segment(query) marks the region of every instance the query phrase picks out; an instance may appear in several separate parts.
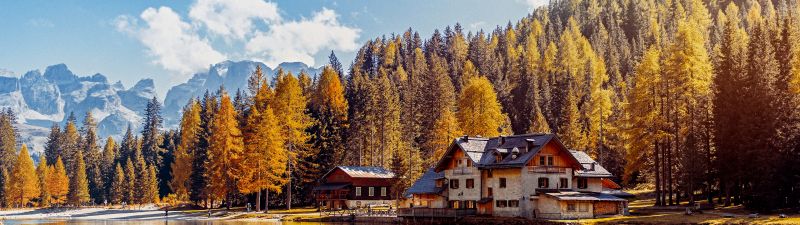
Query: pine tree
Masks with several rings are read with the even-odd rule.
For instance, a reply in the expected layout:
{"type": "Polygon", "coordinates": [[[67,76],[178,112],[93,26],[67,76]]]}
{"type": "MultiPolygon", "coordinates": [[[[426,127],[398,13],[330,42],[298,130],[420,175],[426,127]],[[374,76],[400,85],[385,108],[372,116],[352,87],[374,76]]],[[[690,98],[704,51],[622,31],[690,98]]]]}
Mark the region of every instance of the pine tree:
{"type": "Polygon", "coordinates": [[[39,188],[40,188],[39,180],[37,176],[33,161],[28,152],[27,146],[23,144],[17,159],[9,176],[9,180],[6,186],[6,193],[7,201],[12,202],[17,206],[22,207],[26,207],[33,198],[39,197],[41,193],[39,188]]]}
{"type": "Polygon", "coordinates": [[[198,139],[198,132],[200,132],[200,127],[201,121],[200,116],[201,106],[196,100],[191,100],[184,108],[180,126],[180,143],[175,152],[175,160],[171,168],[173,178],[170,184],[171,189],[175,192],[179,199],[184,200],[188,200],[189,188],[189,180],[192,170],[192,161],[193,155],[191,150],[197,145],[198,139]]]}
{"type": "Polygon", "coordinates": [[[47,161],[51,163],[55,163],[57,158],[61,155],[61,146],[62,146],[60,142],[61,138],[61,130],[57,123],[53,123],[50,130],[44,152],[45,157],[47,161]]]}
{"type": "Polygon", "coordinates": [[[110,203],[115,204],[119,204],[123,202],[127,194],[126,191],[126,183],[127,181],[123,170],[119,163],[116,163],[115,166],[114,175],[110,183],[111,183],[110,187],[109,194],[110,203]]]}
{"type": "Polygon", "coordinates": [[[312,124],[310,116],[306,112],[307,99],[303,94],[298,81],[295,77],[290,74],[284,76],[279,73],[279,78],[276,83],[275,88],[275,95],[271,103],[272,108],[275,112],[281,128],[281,132],[285,137],[285,147],[289,153],[288,172],[290,180],[287,186],[287,208],[291,209],[292,199],[292,193],[291,189],[292,185],[291,179],[295,179],[303,176],[300,171],[294,170],[298,158],[307,157],[310,152],[306,144],[309,139],[309,135],[305,131],[312,124]]]}
{"type": "Polygon", "coordinates": [[[86,166],[84,161],[82,152],[78,151],[76,156],[75,169],[73,177],[70,180],[69,184],[68,203],[75,205],[81,205],[90,201],[89,186],[86,173],[86,166]]]}
{"type": "Polygon", "coordinates": [[[161,155],[164,150],[160,148],[159,144],[160,144],[162,140],[159,131],[161,129],[163,121],[160,114],[161,106],[155,96],[148,103],[145,109],[145,113],[142,126],[141,141],[142,139],[141,147],[141,151],[147,164],[157,165],[161,165],[161,155]]]}
{"type": "Polygon", "coordinates": [[[502,112],[500,104],[489,80],[485,77],[471,78],[467,83],[459,98],[457,116],[460,126],[465,134],[473,136],[479,135],[487,137],[497,136],[501,134],[500,129],[505,122],[505,116],[502,112]]]}
{"type": "Polygon", "coordinates": [[[0,206],[7,207],[9,207],[9,202],[10,204],[7,194],[7,189],[9,182],[9,177],[8,172],[4,169],[0,168],[0,206]]]}
{"type": "Polygon", "coordinates": [[[68,174],[72,180],[74,176],[76,171],[77,160],[77,155],[81,150],[81,138],[79,133],[76,127],[76,120],[73,114],[69,116],[62,135],[60,135],[61,139],[60,143],[61,145],[61,155],[66,168],[69,169],[68,174]]]}
{"type": "Polygon", "coordinates": [[[81,135],[83,139],[81,143],[81,150],[84,155],[84,160],[86,164],[86,171],[89,187],[91,199],[95,200],[95,203],[101,203],[104,199],[104,189],[105,185],[101,166],[101,157],[98,144],[98,138],[96,132],[96,123],[91,113],[92,112],[87,112],[84,118],[82,127],[81,128],[81,135]]]}
{"type": "Polygon", "coordinates": [[[133,162],[133,165],[136,172],[134,176],[135,176],[135,181],[134,186],[132,186],[134,194],[133,202],[139,204],[145,204],[150,202],[151,198],[150,193],[148,193],[148,190],[150,183],[148,171],[148,163],[147,163],[143,153],[137,149],[129,160],[133,162]]]}
{"type": "Polygon", "coordinates": [[[212,135],[209,141],[208,158],[209,160],[207,164],[210,194],[217,198],[222,198],[226,199],[227,207],[230,208],[232,199],[232,193],[238,190],[237,183],[242,177],[244,170],[242,162],[243,154],[243,147],[242,134],[238,127],[238,122],[236,119],[236,114],[231,101],[227,93],[222,90],[220,100],[220,105],[212,123],[211,132],[212,135]]]}
{"type": "Polygon", "coordinates": [[[133,134],[132,128],[130,123],[127,128],[126,132],[123,136],[118,155],[116,161],[122,164],[126,161],[132,157],[137,148],[137,142],[136,138],[133,134]]]}
{"type": "Polygon", "coordinates": [[[36,168],[37,179],[39,187],[40,193],[38,197],[40,201],[39,204],[40,207],[45,207],[50,205],[50,201],[51,197],[49,192],[48,183],[48,179],[50,171],[48,167],[47,162],[45,157],[40,157],[39,163],[36,168]]]}
{"type": "Polygon", "coordinates": [[[208,183],[209,185],[206,163],[209,159],[208,154],[209,148],[209,144],[212,134],[212,127],[215,115],[217,114],[217,99],[206,92],[202,102],[201,113],[201,118],[200,129],[198,133],[198,141],[196,147],[192,151],[193,158],[192,161],[192,172],[190,176],[190,200],[197,204],[200,200],[205,200],[209,198],[208,183]]]}
{"type": "Polygon", "coordinates": [[[339,77],[333,67],[325,67],[311,96],[310,108],[311,116],[316,122],[310,129],[312,134],[312,149],[319,149],[319,154],[312,156],[311,160],[319,165],[319,171],[327,171],[335,166],[343,163],[345,159],[346,147],[344,142],[345,138],[345,132],[348,126],[347,115],[348,105],[344,95],[344,88],[340,81],[339,77]]]}
{"type": "Polygon", "coordinates": [[[11,171],[15,161],[17,160],[16,153],[16,145],[17,147],[16,139],[17,135],[14,127],[13,126],[11,118],[5,114],[1,114],[0,117],[0,168],[4,169],[7,171],[11,171]]]}
{"type": "Polygon", "coordinates": [[[51,168],[52,170],[49,174],[48,182],[47,186],[49,190],[48,190],[52,198],[51,204],[61,204],[67,202],[67,196],[69,192],[70,188],[70,180],[68,176],[64,165],[62,160],[60,156],[58,156],[55,163],[51,168]]]}

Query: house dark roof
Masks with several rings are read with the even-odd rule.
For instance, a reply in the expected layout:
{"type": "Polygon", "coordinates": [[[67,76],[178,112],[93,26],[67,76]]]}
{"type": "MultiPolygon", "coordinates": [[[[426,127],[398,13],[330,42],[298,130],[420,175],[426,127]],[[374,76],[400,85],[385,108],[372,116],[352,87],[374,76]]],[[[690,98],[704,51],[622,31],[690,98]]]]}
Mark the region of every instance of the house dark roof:
{"type": "Polygon", "coordinates": [[[593,159],[585,152],[581,151],[570,150],[570,152],[582,165],[583,169],[576,171],[576,176],[581,177],[613,177],[613,175],[593,159]],[[594,169],[592,169],[592,165],[594,165],[594,169]]]}
{"type": "Polygon", "coordinates": [[[337,166],[337,167],[328,172],[322,177],[325,177],[333,171],[337,169],[341,169],[344,172],[349,176],[355,178],[395,178],[395,174],[387,169],[381,167],[359,166],[337,166]]]}
{"type": "MultiPolygon", "coordinates": [[[[558,138],[553,134],[548,134],[536,133],[534,134],[528,134],[504,136],[490,138],[472,137],[467,136],[456,138],[448,149],[443,158],[439,162],[435,168],[438,170],[444,164],[442,164],[455,149],[462,149],[478,168],[509,168],[525,166],[547,143],[558,138]],[[496,163],[496,154],[502,155],[502,161],[496,163]],[[512,154],[516,154],[516,157],[511,157],[512,154]]],[[[577,164],[578,160],[573,157],[570,157],[577,164]]]]}
{"type": "Polygon", "coordinates": [[[436,180],[439,179],[444,178],[444,172],[437,173],[433,169],[429,169],[407,190],[405,196],[413,194],[438,194],[445,189],[442,187],[436,187],[436,180]]]}

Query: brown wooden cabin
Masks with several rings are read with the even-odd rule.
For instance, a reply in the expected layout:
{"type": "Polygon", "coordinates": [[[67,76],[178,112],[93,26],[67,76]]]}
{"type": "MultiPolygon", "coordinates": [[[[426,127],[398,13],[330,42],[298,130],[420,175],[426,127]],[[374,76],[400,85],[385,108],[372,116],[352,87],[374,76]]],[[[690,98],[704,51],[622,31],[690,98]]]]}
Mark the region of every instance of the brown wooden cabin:
{"type": "Polygon", "coordinates": [[[352,209],[370,206],[389,205],[393,205],[394,201],[391,196],[391,186],[394,182],[395,178],[395,174],[388,170],[380,167],[350,166],[338,166],[333,169],[321,177],[317,186],[313,189],[316,200],[320,208],[328,210],[343,209],[352,209]]]}

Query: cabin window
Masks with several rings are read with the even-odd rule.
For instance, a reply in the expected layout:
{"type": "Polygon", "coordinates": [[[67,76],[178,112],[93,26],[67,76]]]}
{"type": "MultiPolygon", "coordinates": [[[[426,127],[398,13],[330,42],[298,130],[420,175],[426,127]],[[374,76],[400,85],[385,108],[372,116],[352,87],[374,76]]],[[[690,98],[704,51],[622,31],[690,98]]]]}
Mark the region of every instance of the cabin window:
{"type": "Polygon", "coordinates": [[[516,208],[519,207],[519,200],[508,200],[508,207],[516,208]]]}
{"type": "Polygon", "coordinates": [[[362,194],[362,187],[356,187],[355,190],[355,195],[357,196],[361,196],[362,194]]]}
{"type": "Polygon", "coordinates": [[[499,188],[506,188],[506,178],[499,178],[499,188]]]}
{"type": "Polygon", "coordinates": [[[492,188],[488,188],[487,191],[487,195],[488,197],[492,197],[493,195],[493,190],[492,188]]]}
{"type": "Polygon", "coordinates": [[[569,188],[568,183],[568,179],[566,178],[560,178],[559,188],[563,189],[567,189],[569,188]]]}
{"type": "Polygon", "coordinates": [[[465,207],[468,209],[474,209],[475,207],[475,201],[465,201],[465,207]]]}
{"type": "Polygon", "coordinates": [[[547,156],[548,166],[553,166],[554,164],[554,160],[553,156],[547,156]]]}
{"type": "Polygon", "coordinates": [[[387,188],[385,187],[381,187],[381,196],[385,197],[386,195],[387,197],[387,188]]]}
{"type": "Polygon", "coordinates": [[[545,165],[546,159],[546,157],[544,156],[540,156],[539,159],[539,165],[545,165]]]}
{"type": "Polygon", "coordinates": [[[588,187],[588,182],[586,178],[582,178],[582,177],[577,179],[577,187],[580,189],[587,189],[588,187]]]}
{"type": "Polygon", "coordinates": [[[507,201],[505,200],[496,200],[496,207],[499,208],[503,208],[507,207],[507,201]]]}
{"type": "Polygon", "coordinates": [[[493,173],[492,170],[488,170],[487,173],[487,178],[492,178],[493,177],[493,173]]]}
{"type": "Polygon", "coordinates": [[[472,167],[473,166],[472,161],[473,160],[466,160],[467,162],[467,167],[472,167]]]}
{"type": "Polygon", "coordinates": [[[548,188],[549,186],[549,179],[545,177],[541,177],[539,178],[538,179],[538,188],[548,188]]]}
{"type": "Polygon", "coordinates": [[[461,204],[460,205],[460,201],[450,201],[450,207],[454,209],[456,209],[460,208],[461,204]]]}
{"type": "Polygon", "coordinates": [[[498,154],[498,155],[495,156],[497,164],[498,163],[502,161],[502,156],[498,154]]]}
{"type": "Polygon", "coordinates": [[[369,193],[368,193],[370,197],[374,196],[374,187],[369,187],[369,193]]]}
{"type": "Polygon", "coordinates": [[[459,180],[457,179],[452,179],[454,180],[450,180],[450,189],[458,189],[459,187],[459,180]]]}
{"type": "Polygon", "coordinates": [[[575,203],[568,203],[567,206],[567,211],[572,212],[576,211],[576,207],[575,203]]]}
{"type": "Polygon", "coordinates": [[[474,179],[466,179],[466,188],[469,189],[473,189],[474,187],[474,179]]]}

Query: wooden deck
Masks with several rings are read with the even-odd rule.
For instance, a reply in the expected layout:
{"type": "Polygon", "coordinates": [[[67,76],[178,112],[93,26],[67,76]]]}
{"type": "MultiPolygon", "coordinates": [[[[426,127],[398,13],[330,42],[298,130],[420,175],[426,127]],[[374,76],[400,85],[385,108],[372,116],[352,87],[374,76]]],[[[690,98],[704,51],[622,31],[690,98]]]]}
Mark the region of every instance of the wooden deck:
{"type": "Polygon", "coordinates": [[[439,208],[400,208],[397,212],[397,217],[424,217],[429,218],[433,217],[448,218],[458,218],[462,217],[476,214],[476,209],[461,209],[439,208]]]}

